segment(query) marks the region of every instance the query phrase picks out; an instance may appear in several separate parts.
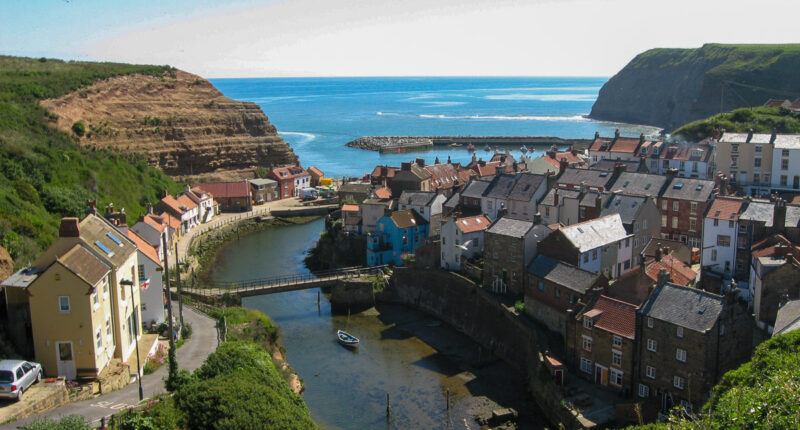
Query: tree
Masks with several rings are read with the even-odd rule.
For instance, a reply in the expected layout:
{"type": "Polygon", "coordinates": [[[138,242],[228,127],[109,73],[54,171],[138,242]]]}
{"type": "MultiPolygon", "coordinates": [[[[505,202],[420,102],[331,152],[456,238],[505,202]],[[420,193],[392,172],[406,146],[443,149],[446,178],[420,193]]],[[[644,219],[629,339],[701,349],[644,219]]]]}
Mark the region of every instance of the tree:
{"type": "Polygon", "coordinates": [[[80,120],[75,122],[72,126],[72,131],[79,137],[83,137],[85,133],[85,126],[84,121],[80,120]]]}

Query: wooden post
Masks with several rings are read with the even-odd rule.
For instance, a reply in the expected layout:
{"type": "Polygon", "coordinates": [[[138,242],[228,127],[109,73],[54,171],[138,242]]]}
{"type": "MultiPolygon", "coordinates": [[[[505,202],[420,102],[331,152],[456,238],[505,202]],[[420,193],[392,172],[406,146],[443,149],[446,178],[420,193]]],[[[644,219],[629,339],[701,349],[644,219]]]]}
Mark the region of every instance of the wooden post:
{"type": "Polygon", "coordinates": [[[389,393],[387,393],[386,396],[386,414],[387,420],[390,416],[390,400],[389,393]]]}

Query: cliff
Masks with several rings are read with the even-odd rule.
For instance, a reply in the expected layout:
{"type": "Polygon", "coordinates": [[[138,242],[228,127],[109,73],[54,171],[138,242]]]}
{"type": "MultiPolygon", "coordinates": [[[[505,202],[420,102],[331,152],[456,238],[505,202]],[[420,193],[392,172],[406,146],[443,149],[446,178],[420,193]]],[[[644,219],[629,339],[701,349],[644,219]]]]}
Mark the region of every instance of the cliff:
{"type": "Polygon", "coordinates": [[[209,82],[195,75],[177,70],[170,74],[158,76],[135,74],[111,77],[55,98],[41,101],[41,105],[58,116],[55,126],[61,130],[73,133],[72,127],[79,120],[86,126],[79,143],[84,147],[145,154],[149,164],[174,177],[200,177],[206,179],[238,179],[252,176],[253,169],[295,164],[298,158],[255,103],[237,101],[226,97],[209,82]]]}
{"type": "Polygon", "coordinates": [[[653,125],[671,130],[689,122],[741,107],[762,105],[770,98],[800,98],[800,76],[796,72],[800,67],[800,44],[772,45],[732,45],[706,44],[698,49],[652,49],[638,55],[602,87],[590,115],[594,119],[653,125]]]}

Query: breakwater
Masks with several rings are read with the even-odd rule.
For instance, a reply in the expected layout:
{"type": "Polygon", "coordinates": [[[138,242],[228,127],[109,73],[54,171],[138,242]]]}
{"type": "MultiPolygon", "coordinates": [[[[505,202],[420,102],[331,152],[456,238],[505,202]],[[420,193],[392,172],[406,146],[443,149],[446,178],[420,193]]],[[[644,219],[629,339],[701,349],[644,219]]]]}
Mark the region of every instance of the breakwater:
{"type": "Polygon", "coordinates": [[[550,136],[365,136],[346,143],[346,146],[356,148],[382,152],[382,153],[412,150],[426,150],[438,146],[466,147],[472,145],[478,150],[483,150],[486,146],[499,147],[518,148],[522,146],[531,147],[547,147],[555,145],[560,148],[572,146],[579,150],[586,149],[592,141],[591,139],[568,139],[550,136]]]}

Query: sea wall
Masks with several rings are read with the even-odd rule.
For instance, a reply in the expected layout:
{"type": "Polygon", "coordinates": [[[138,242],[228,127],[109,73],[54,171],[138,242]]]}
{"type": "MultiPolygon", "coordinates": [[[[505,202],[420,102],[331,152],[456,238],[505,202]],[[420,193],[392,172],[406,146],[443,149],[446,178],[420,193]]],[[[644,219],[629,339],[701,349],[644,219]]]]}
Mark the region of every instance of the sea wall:
{"type": "Polygon", "coordinates": [[[333,313],[356,313],[374,306],[375,302],[372,279],[370,278],[358,278],[356,279],[340,280],[333,285],[331,289],[330,301],[333,313]]]}
{"type": "Polygon", "coordinates": [[[494,147],[509,147],[518,148],[522,146],[543,146],[574,147],[580,150],[587,148],[591,142],[591,139],[568,139],[550,136],[365,136],[347,143],[346,146],[363,149],[385,152],[395,152],[399,150],[421,150],[430,149],[436,146],[467,146],[471,144],[478,149],[482,149],[488,145],[494,147]]]}
{"type": "Polygon", "coordinates": [[[583,427],[577,418],[562,404],[563,394],[548,373],[543,363],[535,333],[521,319],[505,309],[490,295],[468,279],[456,274],[439,270],[426,270],[407,268],[395,268],[390,286],[376,296],[376,300],[409,306],[435,316],[463,333],[526,376],[531,394],[549,422],[556,424],[561,423],[567,429],[579,429],[583,427]]]}

